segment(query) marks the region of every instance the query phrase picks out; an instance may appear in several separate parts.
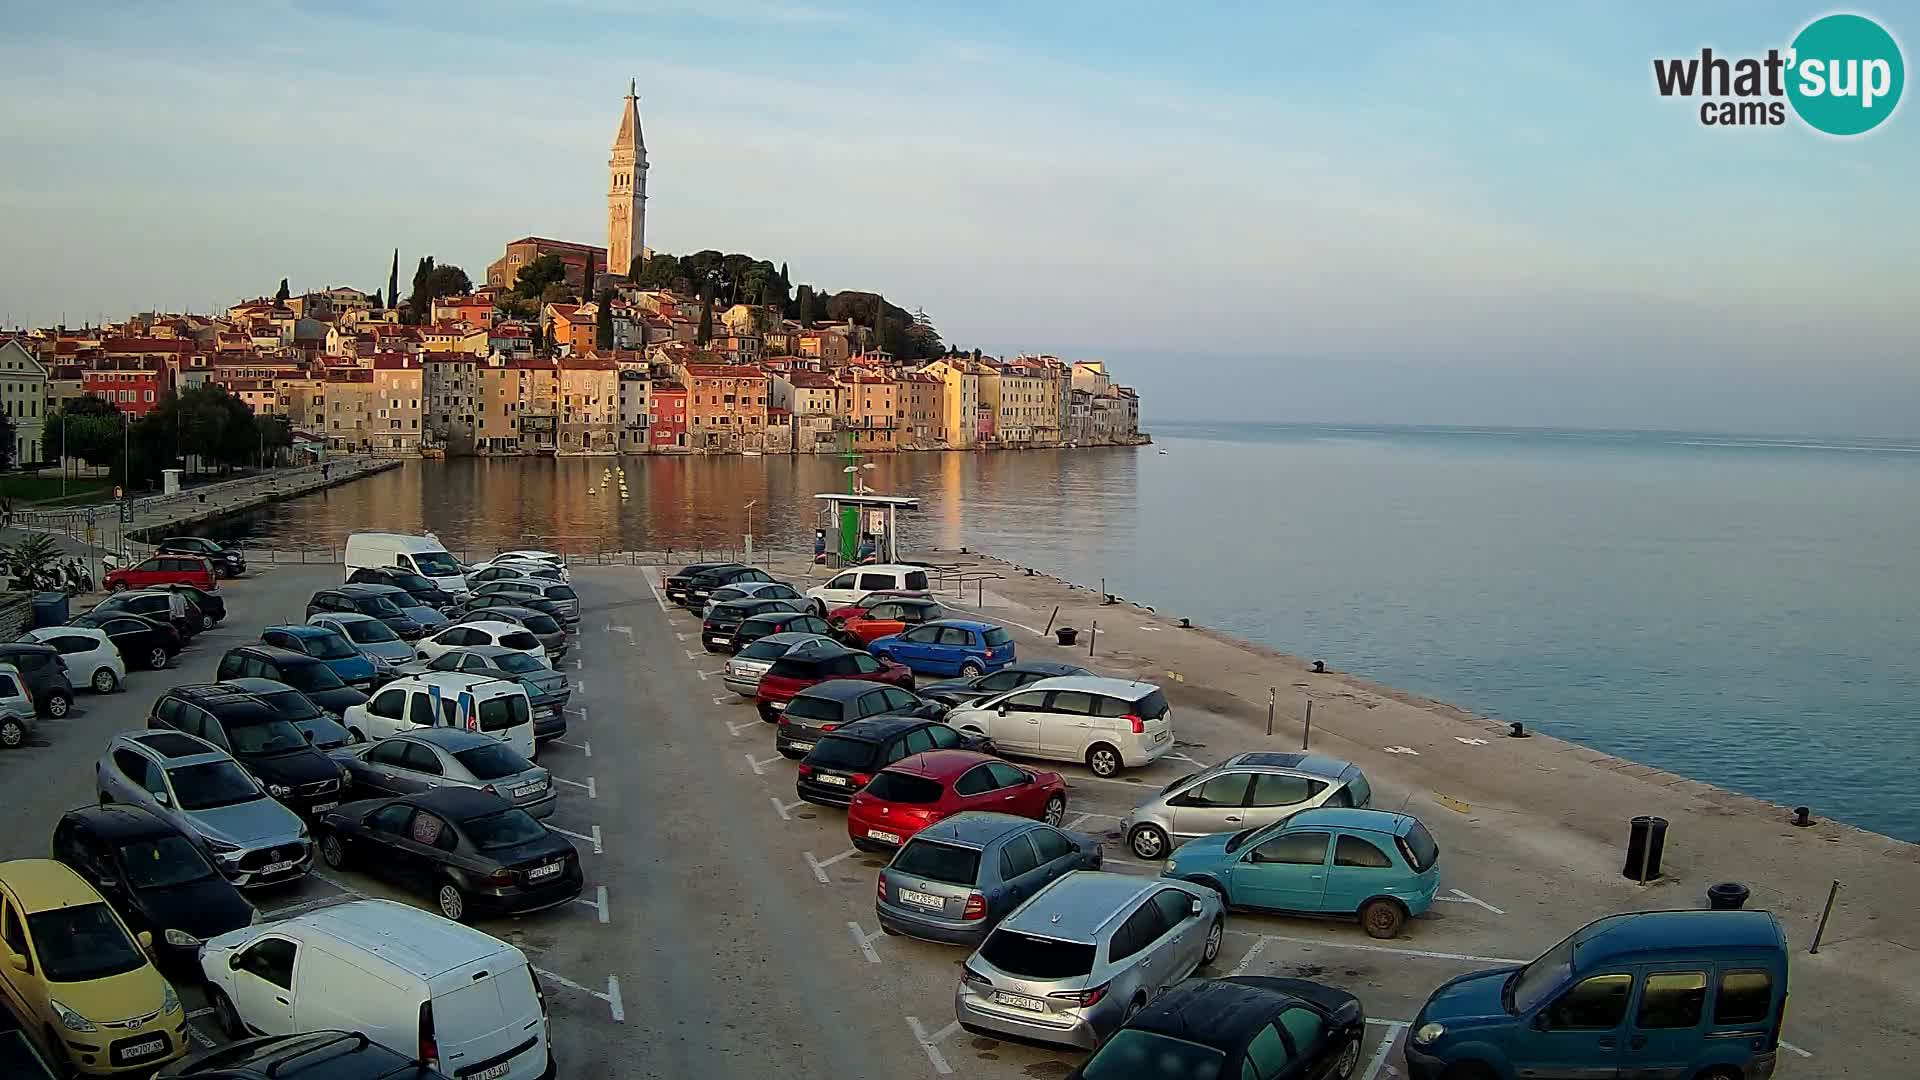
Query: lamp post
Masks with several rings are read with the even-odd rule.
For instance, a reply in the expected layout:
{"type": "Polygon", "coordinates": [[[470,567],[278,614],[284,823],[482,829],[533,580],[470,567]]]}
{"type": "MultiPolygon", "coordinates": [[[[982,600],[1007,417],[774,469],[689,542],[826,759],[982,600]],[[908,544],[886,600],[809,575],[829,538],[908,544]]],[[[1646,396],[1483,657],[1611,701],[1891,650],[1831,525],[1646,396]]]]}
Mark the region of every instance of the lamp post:
{"type": "Polygon", "coordinates": [[[753,507],[757,504],[757,500],[750,500],[745,506],[746,515],[745,550],[746,558],[750,562],[752,555],[752,541],[751,514],[753,507]]]}

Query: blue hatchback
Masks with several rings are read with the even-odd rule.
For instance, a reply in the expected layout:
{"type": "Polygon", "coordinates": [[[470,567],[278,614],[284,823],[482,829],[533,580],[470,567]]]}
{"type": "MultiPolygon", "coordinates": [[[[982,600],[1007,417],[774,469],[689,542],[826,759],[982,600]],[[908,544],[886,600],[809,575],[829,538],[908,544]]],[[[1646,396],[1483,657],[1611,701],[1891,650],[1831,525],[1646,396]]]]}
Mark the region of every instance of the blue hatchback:
{"type": "Polygon", "coordinates": [[[970,620],[944,619],[922,624],[901,633],[876,639],[867,648],[872,655],[891,659],[906,666],[916,674],[973,677],[997,670],[1015,661],[1015,645],[1007,631],[994,624],[970,620]]]}
{"type": "Polygon", "coordinates": [[[1406,815],[1368,809],[1326,808],[1304,811],[1276,824],[1235,833],[1204,835],[1177,848],[1161,876],[1203,884],[1220,892],[1229,907],[1316,915],[1357,916],[1369,936],[1394,938],[1408,918],[1426,913],[1439,886],[1438,847],[1420,821],[1406,815]]]}
{"type": "Polygon", "coordinates": [[[328,627],[306,624],[290,624],[264,627],[260,638],[264,644],[300,653],[323,661],[347,685],[364,693],[370,692],[377,675],[374,664],[339,633],[328,627]]]}

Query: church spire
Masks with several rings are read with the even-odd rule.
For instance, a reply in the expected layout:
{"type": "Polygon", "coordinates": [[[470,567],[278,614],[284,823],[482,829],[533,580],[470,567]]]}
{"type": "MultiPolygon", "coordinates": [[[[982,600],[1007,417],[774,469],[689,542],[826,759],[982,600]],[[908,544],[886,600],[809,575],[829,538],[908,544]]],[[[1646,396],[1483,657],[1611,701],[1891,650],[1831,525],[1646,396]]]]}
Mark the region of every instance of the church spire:
{"type": "Polygon", "coordinates": [[[613,275],[628,274],[634,260],[645,253],[644,239],[647,157],[638,110],[637,79],[630,79],[629,91],[624,100],[619,127],[611,149],[608,219],[607,272],[613,275]]]}
{"type": "Polygon", "coordinates": [[[644,151],[644,137],[638,112],[637,79],[630,79],[629,93],[625,97],[621,120],[612,149],[616,151],[631,149],[644,151]]]}

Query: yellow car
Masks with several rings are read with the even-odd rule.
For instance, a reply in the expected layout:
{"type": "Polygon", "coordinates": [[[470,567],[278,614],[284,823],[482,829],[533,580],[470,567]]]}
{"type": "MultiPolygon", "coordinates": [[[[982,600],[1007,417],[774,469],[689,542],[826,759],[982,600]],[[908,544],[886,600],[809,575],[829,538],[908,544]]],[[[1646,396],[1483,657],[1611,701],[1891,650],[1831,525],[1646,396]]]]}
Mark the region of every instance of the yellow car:
{"type": "Polygon", "coordinates": [[[187,1052],[186,1015],[175,992],[149,961],[150,935],[141,933],[138,940],[95,890],[64,864],[42,858],[0,862],[0,990],[25,1026],[39,1024],[38,1036],[56,1064],[63,1055],[79,1073],[94,1075],[146,1072],[187,1052]]]}

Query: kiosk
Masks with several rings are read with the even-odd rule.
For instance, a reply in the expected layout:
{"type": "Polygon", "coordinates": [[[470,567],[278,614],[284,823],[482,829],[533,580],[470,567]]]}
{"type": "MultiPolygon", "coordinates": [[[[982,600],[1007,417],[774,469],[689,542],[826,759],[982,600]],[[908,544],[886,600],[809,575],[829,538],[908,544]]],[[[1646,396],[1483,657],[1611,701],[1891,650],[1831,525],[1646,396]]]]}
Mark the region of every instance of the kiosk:
{"type": "Polygon", "coordinates": [[[838,556],[838,565],[854,565],[861,561],[860,551],[863,539],[870,536],[874,541],[874,562],[889,563],[898,561],[898,541],[897,518],[900,510],[915,511],[919,506],[918,498],[866,494],[825,493],[814,496],[823,503],[824,522],[822,526],[832,537],[826,549],[838,556]]]}

